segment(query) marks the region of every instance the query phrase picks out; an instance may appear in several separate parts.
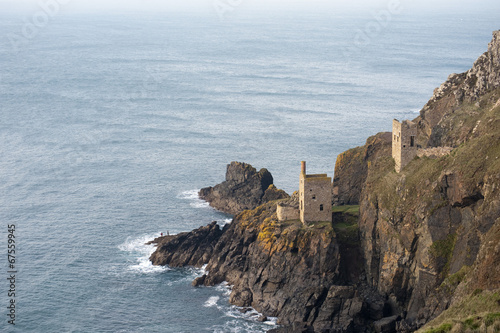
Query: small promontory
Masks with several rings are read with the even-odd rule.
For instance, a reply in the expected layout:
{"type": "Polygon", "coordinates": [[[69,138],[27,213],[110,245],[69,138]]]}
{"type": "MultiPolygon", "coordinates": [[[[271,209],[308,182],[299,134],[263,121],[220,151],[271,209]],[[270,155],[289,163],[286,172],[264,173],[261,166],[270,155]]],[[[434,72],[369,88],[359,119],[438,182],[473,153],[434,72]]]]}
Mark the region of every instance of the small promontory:
{"type": "Polygon", "coordinates": [[[232,162],[227,165],[226,180],[220,184],[210,187],[204,188],[199,191],[200,198],[204,199],[213,207],[223,212],[234,215],[248,209],[253,209],[266,202],[289,197],[285,192],[276,188],[273,184],[273,178],[270,172],[264,168],[257,172],[257,170],[249,164],[238,162],[232,162]]]}

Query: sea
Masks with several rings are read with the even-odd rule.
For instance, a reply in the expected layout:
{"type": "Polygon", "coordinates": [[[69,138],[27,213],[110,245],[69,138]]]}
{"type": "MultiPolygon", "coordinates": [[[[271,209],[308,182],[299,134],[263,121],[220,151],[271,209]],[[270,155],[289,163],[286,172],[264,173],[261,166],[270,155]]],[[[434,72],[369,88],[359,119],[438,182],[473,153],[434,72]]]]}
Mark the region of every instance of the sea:
{"type": "Polygon", "coordinates": [[[231,216],[216,211],[197,197],[198,189],[224,181],[227,163],[238,161],[271,171],[276,186],[290,193],[298,189],[300,161],[307,160],[309,173],[327,173],[332,177],[337,154],[364,143],[368,136],[391,129],[392,119],[413,119],[449,74],[466,71],[486,49],[493,30],[500,28],[497,12],[398,13],[379,17],[372,10],[343,14],[325,11],[247,13],[240,7],[223,17],[214,13],[167,12],[159,13],[66,13],[62,9],[49,15],[36,8],[26,12],[0,12],[0,332],[263,332],[279,326],[275,317],[259,323],[257,310],[244,313],[228,302],[231,285],[194,288],[190,283],[204,272],[203,268],[176,268],[152,266],[148,259],[155,246],[144,244],[163,233],[177,234],[217,221],[221,226],[231,222],[231,216]]]}

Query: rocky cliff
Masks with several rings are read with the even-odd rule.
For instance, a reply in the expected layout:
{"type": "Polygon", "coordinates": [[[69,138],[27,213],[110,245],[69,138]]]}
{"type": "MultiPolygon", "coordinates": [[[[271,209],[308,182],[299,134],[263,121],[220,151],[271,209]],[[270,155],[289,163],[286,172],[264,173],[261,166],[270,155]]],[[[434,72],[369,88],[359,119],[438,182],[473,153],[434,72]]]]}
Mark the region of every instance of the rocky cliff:
{"type": "Polygon", "coordinates": [[[440,87],[435,89],[434,94],[420,112],[420,116],[414,120],[418,122],[420,136],[418,141],[423,147],[430,146],[457,146],[469,139],[476,124],[473,120],[475,115],[475,109],[483,109],[488,105],[496,102],[495,95],[488,96],[500,87],[500,31],[494,31],[492,40],[488,46],[488,50],[475,61],[471,69],[464,73],[458,74],[451,74],[446,81],[440,87]],[[461,109],[462,116],[458,116],[454,114],[457,109],[461,109]],[[464,110],[464,105],[471,105],[470,110],[464,110]]]}
{"type": "MultiPolygon", "coordinates": [[[[329,223],[317,223],[306,227],[299,221],[278,222],[276,216],[276,201],[259,206],[253,210],[247,210],[235,216],[233,222],[220,231],[214,223],[191,232],[157,239],[158,247],[151,259],[154,264],[167,264],[173,267],[181,267],[188,265],[199,267],[207,263],[207,274],[195,280],[192,285],[212,286],[227,280],[232,286],[230,302],[241,307],[252,307],[268,316],[277,316],[280,324],[301,327],[305,330],[355,332],[366,332],[371,322],[384,318],[388,305],[359,280],[362,263],[355,215],[347,213],[337,213],[335,220],[339,223],[335,228],[329,223]],[[215,246],[205,246],[211,243],[215,246]]],[[[286,332],[292,331],[286,326],[286,332]]]]}
{"type": "MultiPolygon", "coordinates": [[[[500,32],[494,32],[488,51],[479,58],[468,72],[452,76],[440,87],[415,120],[420,126],[420,142],[424,145],[438,146],[443,145],[455,147],[448,155],[416,158],[399,174],[395,173],[389,146],[379,146],[377,151],[362,158],[348,153],[341,157],[340,165],[353,165],[355,174],[336,166],[336,178],[346,183],[353,182],[348,178],[361,176],[365,179],[360,190],[354,189],[352,193],[360,193],[360,218],[359,223],[361,243],[365,265],[366,283],[393,305],[393,311],[402,317],[397,324],[398,331],[410,332],[425,324],[444,311],[457,308],[476,293],[475,297],[492,298],[491,307],[484,309],[479,306],[473,314],[479,325],[494,328],[491,319],[488,326],[485,318],[500,311],[499,281],[500,241],[498,230],[500,226],[500,57],[500,32]]],[[[439,322],[446,328],[460,330],[468,318],[455,315],[439,322]]],[[[350,151],[364,152],[368,149],[368,144],[350,151]]]]}
{"type": "Polygon", "coordinates": [[[273,184],[273,178],[270,172],[266,169],[257,170],[249,164],[237,162],[232,162],[227,166],[226,177],[225,181],[213,187],[202,188],[199,192],[199,196],[208,202],[213,207],[223,212],[234,215],[247,209],[253,209],[262,204],[269,201],[289,197],[285,192],[276,188],[273,184]]]}
{"type": "Polygon", "coordinates": [[[268,316],[277,316],[283,327],[275,332],[412,332],[420,328],[422,332],[500,331],[500,103],[499,64],[500,32],[495,32],[487,52],[478,59],[470,71],[450,78],[426,105],[417,119],[420,131],[419,142],[423,147],[445,145],[455,148],[443,154],[420,154],[399,173],[395,173],[389,134],[381,133],[368,139],[365,146],[352,149],[340,155],[336,164],[334,186],[335,201],[340,204],[359,203],[359,213],[356,206],[334,207],[334,224],[317,223],[307,227],[297,221],[277,222],[274,201],[240,213],[222,231],[214,224],[190,233],[160,240],[157,251],[152,257],[156,264],[207,266],[208,273],[195,281],[195,285],[213,285],[227,280],[233,286],[230,301],[236,305],[253,307],[268,316]],[[183,252],[185,256],[176,257],[175,252],[183,252]]]}

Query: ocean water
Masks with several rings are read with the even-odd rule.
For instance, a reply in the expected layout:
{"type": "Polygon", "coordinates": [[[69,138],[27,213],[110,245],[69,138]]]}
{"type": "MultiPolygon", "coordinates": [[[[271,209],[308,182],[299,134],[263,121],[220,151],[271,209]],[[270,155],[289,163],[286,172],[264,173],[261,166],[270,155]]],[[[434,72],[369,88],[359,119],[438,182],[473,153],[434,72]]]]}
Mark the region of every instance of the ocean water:
{"type": "Polygon", "coordinates": [[[256,312],[243,314],[228,303],[229,285],[195,289],[190,283],[203,269],[154,267],[147,260],[154,247],[143,244],[162,233],[176,234],[216,221],[229,224],[231,216],[217,212],[196,197],[197,189],[224,181],[226,164],[238,160],[272,171],[276,185],[290,193],[297,189],[300,160],[308,160],[308,171],[332,174],[337,153],[364,143],[367,137],[381,131],[390,131],[392,119],[412,119],[449,73],[466,71],[485,49],[498,22],[495,12],[472,15],[399,15],[378,29],[366,30],[377,21],[369,14],[351,15],[290,13],[278,15],[238,15],[222,21],[215,15],[174,14],[98,15],[61,13],[26,37],[22,30],[35,13],[0,14],[0,184],[1,258],[0,285],[1,330],[7,332],[263,332],[277,325],[275,319],[259,324],[256,312]],[[9,310],[7,249],[8,225],[15,225],[16,325],[7,324],[9,310]]]}

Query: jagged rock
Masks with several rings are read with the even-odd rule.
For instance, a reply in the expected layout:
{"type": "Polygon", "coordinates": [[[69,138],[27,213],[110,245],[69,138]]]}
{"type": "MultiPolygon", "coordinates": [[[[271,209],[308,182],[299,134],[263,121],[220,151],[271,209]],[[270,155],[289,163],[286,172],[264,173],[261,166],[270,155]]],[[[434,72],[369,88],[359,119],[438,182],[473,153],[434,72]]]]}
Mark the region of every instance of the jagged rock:
{"type": "Polygon", "coordinates": [[[192,286],[196,287],[201,286],[203,286],[205,282],[205,280],[207,275],[205,274],[203,275],[202,276],[197,278],[192,282],[192,286]]]}
{"type": "Polygon", "coordinates": [[[149,258],[153,265],[168,265],[172,267],[180,267],[189,266],[200,267],[207,263],[212,254],[215,245],[223,233],[215,221],[208,225],[197,229],[191,232],[186,232],[173,236],[166,236],[158,242],[156,251],[149,258]]]}
{"type": "Polygon", "coordinates": [[[264,203],[277,200],[285,199],[289,197],[289,195],[284,191],[280,189],[276,188],[274,184],[272,184],[265,190],[264,195],[261,200],[261,203],[264,203]]]}
{"type": "Polygon", "coordinates": [[[273,178],[270,172],[266,169],[261,169],[259,172],[249,164],[237,162],[231,162],[227,167],[226,176],[226,180],[220,184],[210,187],[204,188],[199,191],[199,196],[208,202],[213,207],[223,212],[235,215],[243,210],[252,209],[268,201],[286,198],[289,196],[285,192],[276,188],[273,184],[273,178]]]}
{"type": "Polygon", "coordinates": [[[250,211],[246,211],[237,215],[217,245],[215,253],[206,267],[209,272],[205,285],[213,285],[227,280],[233,286],[230,298],[232,303],[243,306],[251,306],[265,315],[277,316],[282,324],[290,324],[308,317],[315,318],[310,312],[322,303],[328,290],[323,287],[339,279],[338,268],[339,262],[338,245],[335,240],[327,236],[331,231],[320,229],[305,229],[299,221],[280,228],[276,218],[276,203],[269,203],[250,211]]]}
{"type": "Polygon", "coordinates": [[[268,318],[266,316],[262,315],[257,319],[257,321],[262,322],[264,322],[268,320],[268,318]]]}
{"type": "MultiPolygon", "coordinates": [[[[500,31],[494,31],[492,40],[488,46],[488,50],[476,60],[471,69],[464,73],[458,74],[451,74],[441,86],[435,90],[433,96],[420,112],[420,116],[415,120],[418,124],[420,134],[417,142],[424,147],[429,146],[433,147],[444,146],[456,147],[467,140],[469,136],[478,134],[474,129],[475,123],[465,122],[460,118],[453,115],[454,111],[464,103],[475,103],[476,109],[468,110],[472,117],[477,112],[481,112],[481,106],[480,99],[500,87],[500,31]],[[459,131],[453,130],[459,127],[459,131]]],[[[497,102],[497,98],[491,102],[497,102]]]]}
{"type": "MultiPolygon", "coordinates": [[[[235,216],[233,222],[224,229],[222,236],[215,237],[210,258],[202,257],[207,261],[195,261],[199,265],[207,263],[207,274],[196,279],[192,284],[211,286],[226,281],[233,286],[229,301],[234,305],[254,308],[265,316],[277,316],[280,324],[287,325],[304,322],[301,328],[314,327],[320,331],[326,329],[335,331],[358,330],[370,320],[370,313],[364,309],[369,302],[356,294],[359,287],[342,285],[344,278],[339,269],[349,269],[349,265],[359,265],[348,257],[343,259],[340,255],[339,248],[345,246],[338,243],[331,226],[306,227],[298,221],[280,225],[276,218],[276,202],[262,205],[251,211],[245,211],[235,216]]],[[[191,242],[195,239],[207,240],[208,226],[194,231],[192,235],[175,238],[165,244],[159,243],[157,251],[151,258],[169,258],[187,247],[189,256],[193,253],[191,242]],[[186,241],[186,245],[182,244],[182,238],[186,241]]],[[[183,256],[180,260],[163,260],[164,263],[183,263],[188,261],[183,256]]],[[[285,200],[294,201],[293,197],[285,200]]]]}

